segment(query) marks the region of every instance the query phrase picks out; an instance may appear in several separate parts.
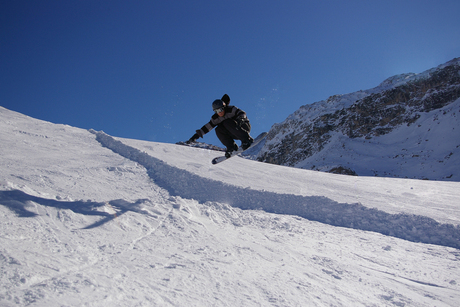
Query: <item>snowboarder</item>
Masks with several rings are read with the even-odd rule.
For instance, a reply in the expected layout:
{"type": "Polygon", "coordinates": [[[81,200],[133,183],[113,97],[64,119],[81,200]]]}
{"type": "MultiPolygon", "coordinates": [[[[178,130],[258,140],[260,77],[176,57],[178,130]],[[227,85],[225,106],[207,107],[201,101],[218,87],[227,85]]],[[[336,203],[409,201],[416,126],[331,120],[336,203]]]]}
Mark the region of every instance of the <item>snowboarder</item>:
{"type": "Polygon", "coordinates": [[[240,140],[242,149],[245,150],[250,147],[254,140],[250,135],[251,126],[245,112],[234,106],[229,105],[230,101],[230,97],[226,94],[221,99],[217,99],[212,103],[212,107],[215,113],[211,118],[211,120],[200,129],[190,138],[188,142],[195,142],[200,137],[202,137],[217,126],[216,130],[216,134],[219,139],[226,148],[225,157],[230,157],[232,152],[238,150],[238,146],[235,142],[235,139],[240,140]]]}

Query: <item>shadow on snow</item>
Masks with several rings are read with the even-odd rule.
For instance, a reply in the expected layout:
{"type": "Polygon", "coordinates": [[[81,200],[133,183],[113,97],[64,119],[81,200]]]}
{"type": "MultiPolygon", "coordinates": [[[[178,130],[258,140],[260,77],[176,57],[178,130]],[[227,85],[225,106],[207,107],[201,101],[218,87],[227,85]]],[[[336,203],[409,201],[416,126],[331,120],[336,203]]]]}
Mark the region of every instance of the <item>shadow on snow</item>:
{"type": "Polygon", "coordinates": [[[51,207],[59,209],[67,209],[80,214],[92,216],[100,216],[104,218],[101,220],[83,228],[84,229],[91,229],[102,225],[129,211],[133,211],[143,214],[147,213],[139,209],[139,205],[147,201],[141,199],[133,203],[122,200],[113,200],[109,202],[73,201],[62,201],[37,197],[25,193],[19,190],[11,190],[9,191],[0,191],[0,204],[8,208],[20,217],[34,217],[38,215],[37,213],[33,212],[28,209],[34,205],[31,202],[39,204],[43,206],[51,207]],[[101,208],[107,205],[107,202],[116,213],[112,214],[102,211],[98,211],[98,208],[101,208]]]}

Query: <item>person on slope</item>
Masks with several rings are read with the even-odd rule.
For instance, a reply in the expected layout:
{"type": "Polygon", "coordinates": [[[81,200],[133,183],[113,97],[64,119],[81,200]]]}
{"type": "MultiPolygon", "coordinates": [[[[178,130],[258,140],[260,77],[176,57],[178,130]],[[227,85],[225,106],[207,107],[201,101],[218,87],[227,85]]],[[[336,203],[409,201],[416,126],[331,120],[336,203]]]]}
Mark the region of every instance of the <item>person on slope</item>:
{"type": "Polygon", "coordinates": [[[243,150],[245,150],[250,147],[254,140],[250,135],[251,125],[244,111],[234,106],[229,105],[230,101],[230,97],[226,94],[221,99],[217,99],[212,103],[212,107],[215,113],[211,118],[211,120],[200,129],[190,138],[188,142],[195,142],[200,137],[202,137],[217,126],[216,130],[216,134],[219,139],[226,148],[225,157],[230,157],[232,152],[238,150],[238,146],[235,142],[235,140],[241,140],[241,146],[243,150]]]}

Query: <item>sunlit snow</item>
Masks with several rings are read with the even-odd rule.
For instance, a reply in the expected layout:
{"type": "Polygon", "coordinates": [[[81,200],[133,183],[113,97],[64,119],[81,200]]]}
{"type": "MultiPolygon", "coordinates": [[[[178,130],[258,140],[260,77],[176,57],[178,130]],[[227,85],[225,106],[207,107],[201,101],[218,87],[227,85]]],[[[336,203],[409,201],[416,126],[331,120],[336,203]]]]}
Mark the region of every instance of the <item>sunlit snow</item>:
{"type": "Polygon", "coordinates": [[[338,175],[266,164],[237,157],[213,166],[210,160],[223,153],[190,147],[117,138],[103,133],[40,121],[0,107],[0,306],[457,306],[460,299],[460,183],[338,175]]]}

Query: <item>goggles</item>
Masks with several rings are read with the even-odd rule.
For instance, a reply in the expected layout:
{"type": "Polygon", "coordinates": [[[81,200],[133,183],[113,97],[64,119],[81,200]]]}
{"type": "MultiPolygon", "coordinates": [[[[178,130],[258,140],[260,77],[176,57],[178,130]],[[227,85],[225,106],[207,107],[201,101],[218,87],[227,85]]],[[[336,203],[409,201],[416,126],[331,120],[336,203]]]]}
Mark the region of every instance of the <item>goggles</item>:
{"type": "Polygon", "coordinates": [[[215,113],[220,113],[224,111],[224,107],[220,107],[222,108],[214,109],[215,113]]]}

